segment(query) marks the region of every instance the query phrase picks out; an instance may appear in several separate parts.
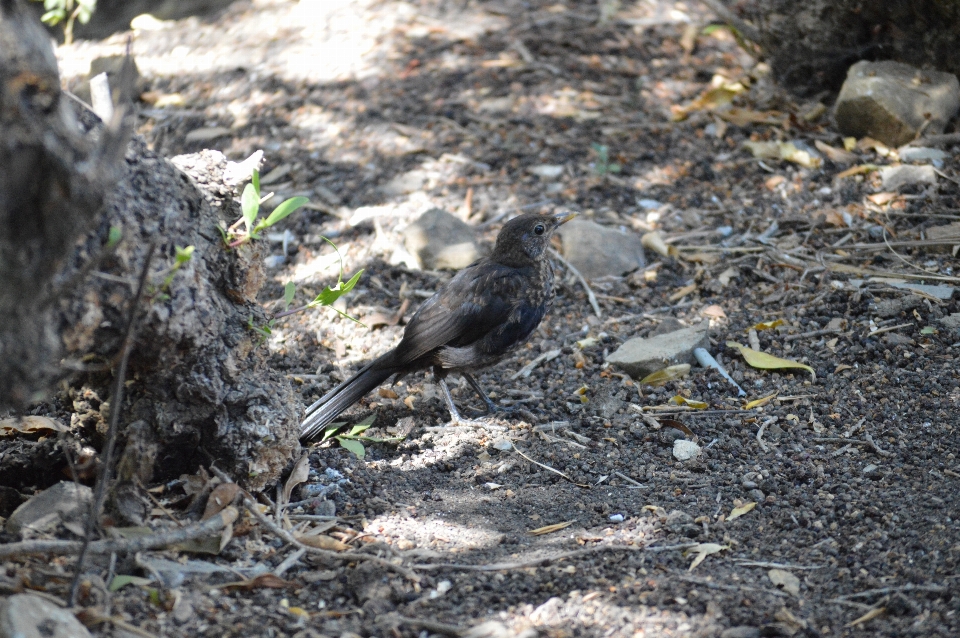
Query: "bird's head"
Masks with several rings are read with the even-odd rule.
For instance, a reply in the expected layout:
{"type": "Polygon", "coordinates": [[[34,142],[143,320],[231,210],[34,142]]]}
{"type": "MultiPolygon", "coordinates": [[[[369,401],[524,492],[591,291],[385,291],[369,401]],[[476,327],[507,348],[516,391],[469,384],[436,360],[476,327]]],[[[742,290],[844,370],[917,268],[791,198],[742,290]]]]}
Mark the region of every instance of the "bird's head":
{"type": "Polygon", "coordinates": [[[559,226],[575,217],[577,213],[566,212],[553,215],[529,213],[516,217],[505,224],[498,235],[492,259],[505,265],[518,266],[540,259],[548,247],[552,234],[559,226]]]}

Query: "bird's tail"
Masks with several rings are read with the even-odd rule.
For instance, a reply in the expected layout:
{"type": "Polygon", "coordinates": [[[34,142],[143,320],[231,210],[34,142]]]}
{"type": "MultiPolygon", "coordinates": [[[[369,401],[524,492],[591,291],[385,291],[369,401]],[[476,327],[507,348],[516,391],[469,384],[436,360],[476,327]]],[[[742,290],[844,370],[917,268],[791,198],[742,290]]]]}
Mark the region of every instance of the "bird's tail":
{"type": "Polygon", "coordinates": [[[300,427],[300,439],[305,442],[313,440],[320,436],[325,426],[331,422],[344,411],[382,383],[393,374],[394,370],[387,368],[375,367],[381,360],[377,359],[363,367],[354,375],[332,390],[316,402],[307,408],[305,417],[300,427]]]}

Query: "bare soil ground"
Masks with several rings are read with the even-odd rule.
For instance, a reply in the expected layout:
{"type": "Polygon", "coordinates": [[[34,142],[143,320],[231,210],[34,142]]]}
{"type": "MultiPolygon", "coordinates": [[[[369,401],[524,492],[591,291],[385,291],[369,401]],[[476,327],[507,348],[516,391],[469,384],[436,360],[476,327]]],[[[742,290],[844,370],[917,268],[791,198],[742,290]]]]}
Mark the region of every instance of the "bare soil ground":
{"type": "MultiPolygon", "coordinates": [[[[409,299],[407,313],[451,274],[411,270],[400,261],[401,229],[430,206],[457,212],[492,241],[501,220],[521,209],[573,209],[602,224],[643,232],[656,229],[681,250],[678,256],[649,255],[645,271],[591,282],[603,313],[596,317],[579,282],[561,276],[556,304],[527,347],[479,378],[499,401],[522,406],[522,412],[475,428],[442,428],[447,412],[428,376],[412,376],[347,413],[353,422],[375,413],[371,436],[403,438],[395,443],[367,443],[364,460],[329,442],[310,449],[311,486],[301,487],[303,516],[337,513],[338,537],[414,569],[421,582],[363,565],[300,560],[282,574],[290,589],[224,587],[236,574],[189,576],[154,593],[131,585],[112,595],[113,611],[150,634],[168,636],[449,636],[485,622],[490,636],[960,636],[960,461],[958,349],[957,300],[894,287],[876,277],[900,273],[908,282],[954,285],[953,255],[907,244],[958,215],[957,161],[946,158],[938,184],[883,198],[875,175],[836,177],[845,167],[826,161],[816,168],[752,157],[740,144],[747,139],[842,143],[825,118],[804,118],[814,104],[795,104],[761,78],[738,98],[740,107],[777,113],[772,124],[736,124],[695,108],[686,121],[672,121],[670,108],[691,103],[718,73],[731,81],[762,75],[726,32],[695,36],[711,16],[698,3],[626,2],[609,20],[599,21],[603,6],[588,2],[238,2],[216,18],[156,25],[135,35],[135,53],[152,101],[143,111],[140,132],[165,156],[215,147],[237,161],[263,148],[268,188],[282,197],[305,193],[315,203],[270,240],[275,263],[264,303],[275,303],[290,280],[305,300],[336,279],[336,262],[321,235],[337,242],[348,270],[366,269],[345,310],[377,328],[367,328],[322,312],[288,318],[263,345],[308,403],[399,339],[403,325],[381,325],[409,299]],[[605,364],[605,356],[631,337],[648,335],[665,322],[697,323],[711,319],[711,350],[753,399],[775,395],[766,405],[747,410],[730,383],[702,367],[660,388],[643,387],[605,364]],[[762,350],[807,364],[815,370],[753,370],[726,341],[746,342],[746,329],[779,318],[783,324],[757,333],[762,350]],[[672,454],[676,438],[696,439],[701,456],[681,463],[672,454]],[[705,410],[655,410],[677,395],[709,404],[705,410]],[[554,348],[562,354],[516,379],[521,367],[554,348]],[[529,170],[544,164],[564,167],[557,179],[544,179],[529,170]],[[529,531],[560,522],[569,526],[540,536],[529,531]],[[332,485],[326,503],[314,498],[319,484],[332,485]],[[734,509],[752,502],[755,508],[736,518],[734,509]]],[[[294,551],[256,528],[241,530],[214,563],[273,569],[294,551]]],[[[125,35],[59,49],[66,84],[75,83],[92,57],[122,51],[125,35]]],[[[63,559],[38,576],[36,562],[6,563],[9,578],[22,569],[55,594],[72,561],[63,559]]],[[[856,151],[859,163],[890,163],[870,149],[856,151]]],[[[457,389],[461,403],[477,403],[466,386],[457,389]]],[[[130,562],[117,572],[143,574],[130,562]]]]}

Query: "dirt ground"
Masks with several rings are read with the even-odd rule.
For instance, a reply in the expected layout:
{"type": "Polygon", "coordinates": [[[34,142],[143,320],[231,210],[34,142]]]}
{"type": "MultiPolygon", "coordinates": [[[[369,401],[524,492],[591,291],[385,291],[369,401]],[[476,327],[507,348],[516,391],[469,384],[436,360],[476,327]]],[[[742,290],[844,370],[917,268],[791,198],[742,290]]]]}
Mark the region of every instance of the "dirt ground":
{"type": "MultiPolygon", "coordinates": [[[[960,219],[956,159],[944,159],[939,182],[883,197],[876,175],[837,176],[846,166],[827,161],[818,167],[752,157],[741,142],[780,139],[843,146],[828,117],[785,96],[724,30],[701,34],[711,15],[697,2],[376,2],[260,0],[235,4],[217,17],[148,25],[134,34],[134,49],[147,93],[139,131],[165,156],[216,148],[235,160],[265,150],[264,189],[313,201],[269,239],[273,278],[262,300],[275,305],[289,280],[306,300],[336,278],[336,262],[322,236],[337,242],[348,272],[366,271],[344,308],[371,329],[320,311],[281,321],[263,346],[308,404],[366,361],[396,343],[404,328],[388,320],[409,299],[405,317],[451,273],[413,270],[402,262],[400,230],[428,208],[442,207],[464,218],[492,242],[501,220],[521,210],[574,210],[599,223],[639,233],[659,230],[679,255],[649,254],[646,270],[591,282],[603,315],[597,318],[580,283],[562,271],[555,306],[525,348],[479,377],[497,399],[522,410],[479,427],[443,428],[448,413],[429,375],[414,375],[347,412],[351,422],[376,414],[369,435],[400,441],[367,444],[364,460],[330,441],[310,449],[311,481],[300,489],[299,516],[338,514],[337,537],[414,570],[419,582],[368,564],[297,560],[283,572],[289,588],[230,588],[237,574],[192,575],[161,588],[128,586],[112,595],[112,612],[149,634],[167,636],[413,636],[473,634],[495,636],[959,636],[960,613],[960,447],[957,300],[892,286],[885,278],[954,286],[955,258],[921,243],[930,227],[960,219]],[[631,337],[710,319],[710,350],[747,392],[745,399],[717,373],[700,367],[660,388],[645,387],[605,364],[605,356],[631,337]],[[716,75],[753,85],[736,97],[738,107],[774,114],[769,123],[732,123],[702,108],[675,122],[676,110],[698,98],[716,75]],[[782,324],[756,333],[763,351],[807,364],[816,372],[752,369],[727,342],[747,343],[749,328],[776,320],[782,324]],[[681,462],[673,456],[676,438],[698,441],[700,456],[681,462]],[[517,378],[522,367],[554,348],[562,354],[517,378]],[[705,410],[686,409],[668,402],[677,395],[708,404],[705,410]],[[555,179],[530,171],[545,164],[564,167],[555,179]],[[774,395],[764,406],[745,408],[746,401],[774,395]],[[531,530],[562,523],[568,526],[535,536],[531,530]]],[[[206,560],[240,569],[279,566],[294,550],[254,528],[206,560]]],[[[126,34],[58,49],[66,85],[74,87],[94,56],[123,52],[126,34]]],[[[856,164],[891,163],[872,149],[858,149],[856,164]]],[[[479,406],[466,385],[454,391],[461,404],[479,406]]],[[[53,560],[46,571],[69,572],[71,560],[53,560]]],[[[37,564],[6,563],[7,577],[37,564]]],[[[132,635],[102,624],[96,635],[132,635]]],[[[117,573],[149,575],[127,563],[117,573]]],[[[57,594],[61,582],[50,575],[47,590],[57,594]]]]}

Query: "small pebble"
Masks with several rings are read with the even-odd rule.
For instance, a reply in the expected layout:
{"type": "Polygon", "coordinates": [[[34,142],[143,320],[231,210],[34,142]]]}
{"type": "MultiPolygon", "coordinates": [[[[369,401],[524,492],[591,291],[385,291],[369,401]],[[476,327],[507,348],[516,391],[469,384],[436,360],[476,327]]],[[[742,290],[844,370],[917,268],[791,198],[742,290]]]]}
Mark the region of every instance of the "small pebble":
{"type": "Polygon", "coordinates": [[[626,519],[625,518],[623,514],[614,514],[609,517],[609,521],[620,523],[618,522],[622,522],[626,519]]]}
{"type": "Polygon", "coordinates": [[[683,440],[675,440],[673,450],[673,455],[677,460],[684,461],[697,457],[700,453],[701,449],[699,445],[691,441],[683,440]]]}

